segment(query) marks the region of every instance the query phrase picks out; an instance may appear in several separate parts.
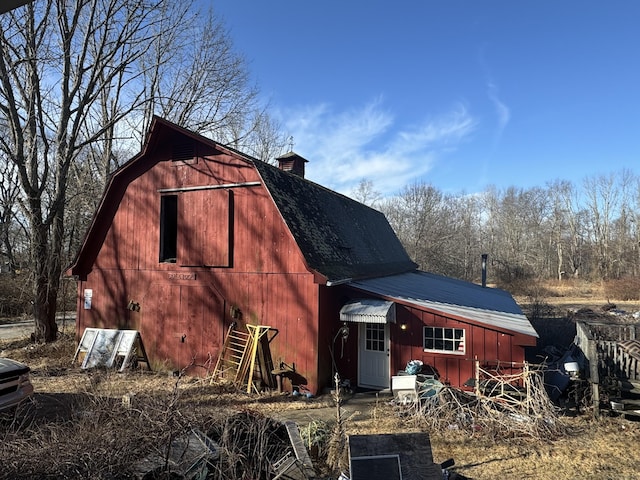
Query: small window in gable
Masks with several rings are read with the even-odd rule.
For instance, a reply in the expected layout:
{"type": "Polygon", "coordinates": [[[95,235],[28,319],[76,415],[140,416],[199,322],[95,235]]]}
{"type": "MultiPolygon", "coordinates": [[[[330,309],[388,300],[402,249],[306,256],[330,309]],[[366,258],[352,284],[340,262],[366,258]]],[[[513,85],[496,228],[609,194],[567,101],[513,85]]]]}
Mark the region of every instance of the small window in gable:
{"type": "Polygon", "coordinates": [[[172,155],[171,159],[174,165],[187,163],[189,164],[196,163],[196,150],[194,142],[190,141],[184,141],[180,142],[172,143],[172,155]]]}
{"type": "Polygon", "coordinates": [[[457,328],[436,327],[424,326],[424,350],[427,351],[460,354],[465,354],[465,330],[457,328]]]}
{"type": "Polygon", "coordinates": [[[160,214],[160,248],[159,261],[166,263],[176,263],[177,249],[178,223],[178,195],[166,195],[161,197],[160,214]]]}

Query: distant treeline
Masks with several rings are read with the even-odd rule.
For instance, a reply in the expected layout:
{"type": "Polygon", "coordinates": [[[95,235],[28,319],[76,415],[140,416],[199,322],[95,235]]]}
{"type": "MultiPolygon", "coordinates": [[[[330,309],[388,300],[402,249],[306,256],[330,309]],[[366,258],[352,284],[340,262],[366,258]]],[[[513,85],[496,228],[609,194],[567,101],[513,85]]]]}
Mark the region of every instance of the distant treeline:
{"type": "Polygon", "coordinates": [[[405,187],[399,195],[389,199],[382,199],[372,190],[371,182],[363,181],[354,193],[354,197],[384,212],[411,257],[425,270],[477,282],[481,274],[481,254],[488,254],[488,281],[506,286],[529,280],[580,278],[591,281],[624,279],[640,277],[640,177],[627,170],[617,173],[586,178],[579,184],[557,180],[545,186],[525,189],[514,187],[502,189],[491,187],[479,194],[446,194],[432,184],[418,183],[405,187]]]}

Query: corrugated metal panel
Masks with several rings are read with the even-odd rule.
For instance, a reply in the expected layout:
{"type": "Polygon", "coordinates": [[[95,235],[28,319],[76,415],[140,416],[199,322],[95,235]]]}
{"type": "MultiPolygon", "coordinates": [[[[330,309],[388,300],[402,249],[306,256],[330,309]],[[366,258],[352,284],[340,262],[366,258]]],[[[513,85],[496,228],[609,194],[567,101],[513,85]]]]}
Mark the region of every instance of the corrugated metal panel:
{"type": "Polygon", "coordinates": [[[363,323],[377,323],[381,324],[390,323],[395,323],[395,306],[394,302],[387,301],[376,299],[357,299],[349,302],[342,307],[340,311],[340,320],[343,321],[363,323]]]}
{"type": "Polygon", "coordinates": [[[349,282],[349,285],[365,292],[432,309],[444,313],[470,319],[500,329],[531,336],[538,337],[537,333],[511,295],[506,291],[481,286],[473,283],[425,272],[416,271],[408,273],[366,280],[349,282]]]}

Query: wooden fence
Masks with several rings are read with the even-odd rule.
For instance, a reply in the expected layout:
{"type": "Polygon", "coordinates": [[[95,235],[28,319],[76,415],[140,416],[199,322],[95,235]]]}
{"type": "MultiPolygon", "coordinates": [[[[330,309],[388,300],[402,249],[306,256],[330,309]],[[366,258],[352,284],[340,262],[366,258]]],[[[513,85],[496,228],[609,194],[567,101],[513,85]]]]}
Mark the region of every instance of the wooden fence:
{"type": "Polygon", "coordinates": [[[601,380],[606,380],[616,379],[618,384],[627,383],[633,388],[640,380],[640,352],[639,345],[636,339],[640,324],[615,324],[603,322],[583,321],[577,321],[575,343],[582,351],[588,362],[588,374],[592,388],[594,411],[595,416],[599,416],[600,390],[601,380]]]}
{"type": "Polygon", "coordinates": [[[625,346],[625,342],[621,342],[600,340],[595,340],[598,357],[598,368],[601,375],[632,380],[640,380],[640,360],[635,356],[629,352],[625,346]]]}

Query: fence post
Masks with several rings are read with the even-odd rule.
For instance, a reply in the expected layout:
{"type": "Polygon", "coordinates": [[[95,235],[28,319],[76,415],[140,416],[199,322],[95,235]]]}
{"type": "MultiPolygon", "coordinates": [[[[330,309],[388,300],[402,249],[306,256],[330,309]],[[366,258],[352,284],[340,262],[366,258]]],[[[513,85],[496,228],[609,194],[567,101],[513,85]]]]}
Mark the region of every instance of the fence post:
{"type": "Polygon", "coordinates": [[[476,356],[475,363],[475,393],[479,398],[480,394],[480,364],[476,356]]]}
{"type": "Polygon", "coordinates": [[[598,419],[600,415],[599,404],[600,406],[599,393],[599,371],[598,353],[595,340],[587,340],[587,356],[589,361],[590,373],[590,381],[592,389],[592,396],[594,411],[594,418],[598,419]]]}

